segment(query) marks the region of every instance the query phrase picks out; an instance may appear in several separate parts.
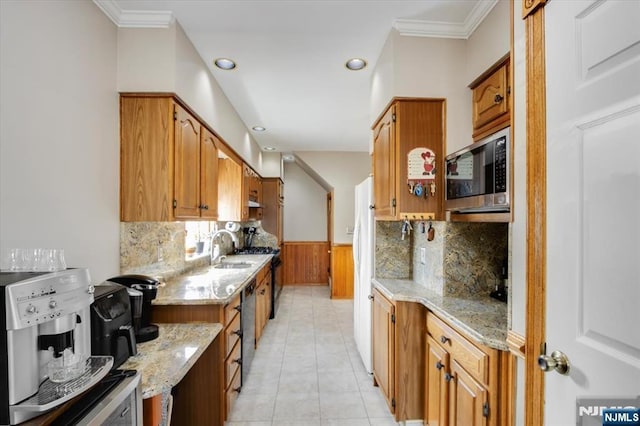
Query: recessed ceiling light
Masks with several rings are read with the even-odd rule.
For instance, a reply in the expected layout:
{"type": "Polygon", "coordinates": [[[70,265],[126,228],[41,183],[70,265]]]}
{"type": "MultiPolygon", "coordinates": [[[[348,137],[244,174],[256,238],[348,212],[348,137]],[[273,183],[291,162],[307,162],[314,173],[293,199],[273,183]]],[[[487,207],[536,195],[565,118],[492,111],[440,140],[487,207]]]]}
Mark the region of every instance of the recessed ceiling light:
{"type": "Polygon", "coordinates": [[[232,60],[227,58],[219,58],[215,59],[214,64],[219,68],[225,70],[231,70],[235,68],[236,67],[236,63],[232,60]]]}
{"type": "Polygon", "coordinates": [[[294,160],[294,156],[290,154],[287,154],[282,156],[282,159],[287,162],[293,162],[294,160]]]}
{"type": "Polygon", "coordinates": [[[256,131],[257,132],[262,132],[266,130],[266,128],[261,126],[255,126],[251,128],[253,129],[252,130],[256,131]]]}
{"type": "Polygon", "coordinates": [[[263,149],[266,151],[275,151],[276,149],[275,147],[269,146],[265,146],[263,149]]]}
{"type": "Polygon", "coordinates": [[[354,70],[355,71],[360,70],[366,67],[367,63],[364,59],[358,58],[353,58],[348,60],[345,64],[346,68],[350,70],[354,70]]]}

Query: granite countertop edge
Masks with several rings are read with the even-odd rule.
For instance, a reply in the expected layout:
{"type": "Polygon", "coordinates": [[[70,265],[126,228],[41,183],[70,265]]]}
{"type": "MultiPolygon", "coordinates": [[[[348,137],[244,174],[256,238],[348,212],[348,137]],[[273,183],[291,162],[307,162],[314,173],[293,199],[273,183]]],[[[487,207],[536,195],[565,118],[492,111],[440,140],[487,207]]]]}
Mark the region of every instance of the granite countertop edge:
{"type": "Polygon", "coordinates": [[[373,287],[381,291],[387,298],[393,301],[420,303],[462,332],[469,338],[479,344],[495,349],[505,351],[509,350],[506,340],[507,336],[507,305],[502,302],[496,301],[487,297],[472,300],[440,295],[411,280],[373,278],[373,287]],[[487,314],[487,311],[492,313],[499,312],[502,322],[496,326],[478,325],[477,318],[487,314]],[[452,312],[450,305],[464,304],[464,312],[452,312]]]}
{"type": "Polygon", "coordinates": [[[120,368],[137,370],[142,376],[141,390],[143,400],[168,392],[181,381],[223,329],[222,325],[218,323],[197,323],[195,324],[159,324],[159,337],[152,341],[138,344],[138,355],[129,358],[120,368]],[[183,351],[187,347],[197,344],[197,348],[181,368],[170,376],[165,375],[169,369],[165,368],[160,358],[166,350],[159,351],[156,347],[168,344],[172,344],[173,350],[183,351]],[[171,339],[167,342],[167,335],[170,336],[178,331],[182,339],[171,339]],[[198,335],[198,341],[188,340],[194,334],[198,335]],[[161,373],[155,373],[158,369],[161,373]]]}
{"type": "Polygon", "coordinates": [[[252,255],[230,255],[225,258],[227,262],[238,262],[249,261],[254,264],[250,267],[245,269],[229,270],[217,270],[212,266],[207,266],[193,270],[167,280],[164,286],[158,289],[157,297],[152,301],[152,305],[208,305],[227,304],[243,290],[256,276],[263,267],[271,262],[273,254],[264,254],[252,255]],[[230,293],[226,293],[222,295],[215,295],[211,294],[200,297],[185,297],[166,294],[170,292],[177,293],[186,286],[195,282],[202,282],[206,287],[214,276],[224,282],[225,287],[232,285],[235,289],[230,293]]]}

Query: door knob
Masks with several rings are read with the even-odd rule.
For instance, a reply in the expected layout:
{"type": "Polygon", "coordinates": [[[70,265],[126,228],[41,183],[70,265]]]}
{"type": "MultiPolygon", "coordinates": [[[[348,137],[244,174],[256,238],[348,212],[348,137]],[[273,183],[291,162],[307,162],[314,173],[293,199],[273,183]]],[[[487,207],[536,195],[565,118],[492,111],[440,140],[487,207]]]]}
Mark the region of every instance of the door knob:
{"type": "Polygon", "coordinates": [[[542,371],[547,372],[554,370],[563,375],[568,375],[570,368],[569,362],[567,356],[560,351],[553,351],[550,356],[543,353],[538,358],[538,364],[542,371]]]}

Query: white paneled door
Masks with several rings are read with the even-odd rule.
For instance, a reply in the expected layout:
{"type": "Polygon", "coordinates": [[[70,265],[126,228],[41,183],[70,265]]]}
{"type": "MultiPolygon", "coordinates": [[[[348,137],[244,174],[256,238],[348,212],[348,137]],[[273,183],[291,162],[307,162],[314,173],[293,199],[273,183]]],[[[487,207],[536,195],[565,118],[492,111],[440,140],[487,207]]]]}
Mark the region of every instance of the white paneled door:
{"type": "Polygon", "coordinates": [[[557,350],[565,353],[571,366],[567,376],[551,371],[545,374],[545,425],[592,425],[583,410],[581,417],[576,402],[588,398],[621,399],[634,398],[640,395],[640,0],[587,1],[577,0],[552,0],[545,7],[547,125],[547,250],[546,329],[547,354],[557,350]]]}

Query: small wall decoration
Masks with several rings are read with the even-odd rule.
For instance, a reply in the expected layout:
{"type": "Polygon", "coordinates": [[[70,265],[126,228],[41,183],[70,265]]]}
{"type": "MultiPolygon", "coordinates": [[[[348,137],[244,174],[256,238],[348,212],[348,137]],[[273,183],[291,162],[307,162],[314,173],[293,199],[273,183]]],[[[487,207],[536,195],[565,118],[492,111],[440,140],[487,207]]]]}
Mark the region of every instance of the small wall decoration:
{"type": "Polygon", "coordinates": [[[408,154],[407,170],[408,182],[408,188],[410,193],[418,197],[423,197],[427,198],[429,194],[434,195],[435,193],[436,157],[435,152],[425,147],[419,147],[411,150],[408,154]]]}

